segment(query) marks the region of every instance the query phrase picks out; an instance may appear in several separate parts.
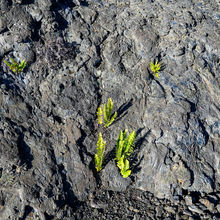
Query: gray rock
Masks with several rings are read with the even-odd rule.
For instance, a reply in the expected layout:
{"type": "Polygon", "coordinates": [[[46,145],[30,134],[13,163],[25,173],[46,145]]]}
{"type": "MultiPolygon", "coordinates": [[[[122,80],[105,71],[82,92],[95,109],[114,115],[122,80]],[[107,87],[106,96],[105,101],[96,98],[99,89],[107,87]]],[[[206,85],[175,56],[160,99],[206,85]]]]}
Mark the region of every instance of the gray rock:
{"type": "Polygon", "coordinates": [[[188,209],[193,212],[200,214],[204,213],[203,212],[199,207],[195,205],[190,205],[192,206],[188,206],[188,209]]]}
{"type": "Polygon", "coordinates": [[[192,200],[193,200],[191,196],[190,195],[186,195],[188,196],[185,196],[185,201],[187,206],[189,206],[193,204],[192,200]]]}
{"type": "Polygon", "coordinates": [[[4,18],[2,17],[0,17],[0,32],[4,31],[4,30],[6,27],[6,23],[4,18]]]}
{"type": "Polygon", "coordinates": [[[131,182],[130,178],[123,178],[120,173],[119,169],[115,165],[113,162],[109,162],[101,172],[101,179],[103,186],[109,190],[118,191],[125,191],[127,188],[131,183],[131,182]]]}
{"type": "Polygon", "coordinates": [[[139,219],[175,218],[177,210],[192,210],[177,218],[196,215],[215,219],[215,205],[218,210],[219,195],[214,198],[210,197],[220,190],[220,161],[219,138],[220,134],[219,93],[219,10],[215,1],[158,1],[131,0],[127,1],[110,0],[64,1],[57,0],[15,1],[1,0],[0,5],[0,57],[7,60],[12,56],[18,61],[25,59],[29,62],[23,74],[14,75],[4,63],[0,69],[0,186],[1,205],[3,210],[0,214],[0,219],[25,219],[32,211],[35,219],[47,219],[56,217],[60,219],[112,219],[121,218],[130,219],[138,209],[137,215],[139,219]],[[125,128],[138,132],[134,152],[129,159],[132,170],[132,176],[123,180],[115,163],[113,154],[118,133],[125,128]],[[97,124],[96,112],[99,105],[105,102],[110,96],[114,102],[114,110],[117,110],[119,117],[109,128],[104,129],[97,124]],[[104,167],[100,174],[96,173],[94,163],[98,131],[102,132],[107,144],[104,167]],[[155,78],[148,64],[157,60],[162,61],[162,67],[159,73],[160,78],[155,78]],[[143,203],[137,201],[134,193],[141,189],[143,203]],[[105,200],[105,190],[109,190],[111,204],[105,200]],[[90,195],[94,195],[99,186],[101,193],[89,201],[90,195]],[[200,196],[194,204],[192,191],[200,196]],[[169,199],[162,202],[153,196],[169,199]],[[103,205],[108,203],[113,205],[107,207],[103,205]],[[104,208],[106,212],[101,212],[99,208],[104,208]],[[170,201],[174,202],[178,203],[175,207],[170,201]],[[154,211],[160,204],[162,208],[154,211]],[[204,215],[208,211],[213,214],[204,215]],[[132,192],[135,196],[128,196],[132,192]],[[150,196],[147,192],[155,194],[150,196]]]}
{"type": "Polygon", "coordinates": [[[201,201],[199,202],[206,206],[209,211],[212,212],[214,211],[214,204],[212,203],[207,199],[202,199],[198,200],[201,201]]]}

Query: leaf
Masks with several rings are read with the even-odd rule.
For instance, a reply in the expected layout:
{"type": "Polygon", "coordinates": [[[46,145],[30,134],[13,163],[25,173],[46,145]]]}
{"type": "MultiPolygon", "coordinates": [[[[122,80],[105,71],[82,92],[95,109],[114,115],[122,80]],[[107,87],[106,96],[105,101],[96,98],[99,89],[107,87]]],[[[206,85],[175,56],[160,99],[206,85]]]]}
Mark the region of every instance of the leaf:
{"type": "Polygon", "coordinates": [[[106,104],[104,104],[103,107],[103,113],[104,119],[104,123],[105,125],[108,121],[106,110],[106,104]]]}
{"type": "Polygon", "coordinates": [[[114,105],[112,100],[113,99],[109,98],[107,104],[104,104],[103,107],[103,111],[104,123],[104,127],[106,128],[111,125],[116,118],[117,117],[117,113],[116,111],[112,117],[111,118],[112,110],[114,105]]]}
{"type": "Polygon", "coordinates": [[[2,61],[8,66],[11,67],[13,65],[5,60],[2,61]]]}
{"type": "Polygon", "coordinates": [[[108,121],[109,121],[111,117],[111,113],[114,105],[112,100],[113,99],[109,98],[107,104],[107,108],[106,112],[108,121]]]}
{"type": "Polygon", "coordinates": [[[134,142],[136,137],[136,133],[137,132],[133,131],[128,135],[127,140],[127,141],[124,151],[124,153],[126,156],[127,157],[131,155],[131,153],[133,153],[134,142]]]}
{"type": "Polygon", "coordinates": [[[12,58],[10,58],[12,63],[6,62],[8,61],[3,60],[10,69],[15,73],[20,73],[24,69],[26,65],[26,61],[24,60],[22,60],[21,64],[19,64],[12,58]]]}
{"type": "Polygon", "coordinates": [[[124,157],[123,156],[118,160],[117,165],[121,171],[122,170],[124,169],[124,157]]]}
{"type": "Polygon", "coordinates": [[[117,141],[116,146],[116,156],[115,160],[117,161],[117,166],[119,167],[121,174],[124,177],[122,178],[126,178],[131,174],[131,170],[129,168],[129,162],[126,158],[133,152],[134,142],[136,137],[136,133],[137,132],[133,131],[127,136],[128,131],[126,128],[125,131],[120,131],[117,141]]]}
{"type": "Polygon", "coordinates": [[[127,170],[122,173],[123,178],[127,178],[129,175],[130,177],[131,171],[132,170],[127,170]]]}
{"type": "Polygon", "coordinates": [[[97,172],[98,172],[102,169],[102,165],[104,158],[104,154],[106,143],[103,139],[101,133],[100,131],[98,140],[97,145],[97,153],[95,155],[95,163],[97,172]]]}
{"type": "Polygon", "coordinates": [[[111,120],[107,122],[105,126],[106,127],[110,126],[113,122],[117,116],[117,112],[115,112],[111,119],[109,119],[111,120]]]}
{"type": "Polygon", "coordinates": [[[150,67],[152,71],[157,78],[159,78],[158,72],[159,72],[161,67],[161,63],[158,63],[158,61],[156,61],[155,64],[152,62],[150,63],[150,67]]]}
{"type": "Polygon", "coordinates": [[[117,165],[121,171],[121,176],[122,174],[123,178],[126,178],[131,174],[131,170],[129,170],[129,162],[126,158],[125,160],[124,154],[117,163],[117,165]]]}
{"type": "Polygon", "coordinates": [[[117,141],[116,150],[116,159],[115,157],[116,161],[119,161],[122,156],[122,151],[124,143],[123,133],[124,132],[120,131],[117,141]]]}
{"type": "Polygon", "coordinates": [[[99,106],[97,112],[98,120],[98,124],[102,124],[102,108],[100,107],[99,106]]]}

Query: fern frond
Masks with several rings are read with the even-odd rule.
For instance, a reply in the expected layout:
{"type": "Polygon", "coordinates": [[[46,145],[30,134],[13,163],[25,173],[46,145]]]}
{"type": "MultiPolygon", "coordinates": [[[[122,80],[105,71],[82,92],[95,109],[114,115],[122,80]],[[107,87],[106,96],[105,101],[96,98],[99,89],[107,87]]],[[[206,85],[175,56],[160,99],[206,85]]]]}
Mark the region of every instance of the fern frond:
{"type": "Polygon", "coordinates": [[[10,58],[14,66],[18,66],[18,63],[12,58],[10,58]]]}
{"type": "Polygon", "coordinates": [[[97,145],[97,153],[95,155],[95,163],[97,172],[99,172],[102,168],[102,166],[104,158],[104,154],[106,143],[103,139],[101,133],[100,131],[98,140],[97,145]]]}
{"type": "Polygon", "coordinates": [[[132,151],[133,152],[135,137],[136,139],[136,133],[137,132],[133,131],[127,136],[128,131],[126,128],[125,131],[120,131],[117,141],[116,146],[116,155],[115,159],[117,162],[117,166],[119,167],[121,174],[124,178],[126,178],[131,174],[131,170],[129,170],[129,162],[126,158],[131,155],[132,151]]]}
{"type": "Polygon", "coordinates": [[[104,123],[104,127],[106,128],[111,125],[116,118],[117,117],[117,113],[116,111],[112,117],[111,118],[112,112],[113,106],[114,106],[113,102],[111,98],[109,98],[107,104],[104,104],[103,107],[103,111],[104,123]]]}
{"type": "Polygon", "coordinates": [[[122,176],[124,177],[122,178],[126,178],[131,174],[131,170],[129,169],[130,167],[129,166],[129,162],[126,158],[124,161],[124,168],[121,172],[122,176]]]}
{"type": "Polygon", "coordinates": [[[110,118],[110,122],[109,120],[105,125],[105,127],[107,127],[111,125],[116,118],[117,116],[117,112],[115,112],[111,119],[110,118]]]}
{"type": "Polygon", "coordinates": [[[13,58],[10,58],[12,63],[6,62],[8,61],[3,60],[6,65],[15,73],[20,73],[24,69],[26,65],[26,61],[24,60],[20,63],[22,64],[17,63],[13,58]]]}
{"type": "Polygon", "coordinates": [[[130,169],[129,165],[129,161],[126,159],[125,158],[124,154],[117,163],[117,165],[121,171],[120,172],[123,177],[123,178],[127,178],[131,173],[131,169],[130,171],[129,167],[130,169]]]}
{"type": "Polygon", "coordinates": [[[150,67],[152,71],[157,78],[159,78],[158,72],[160,71],[161,67],[161,63],[158,63],[158,61],[156,61],[155,64],[152,62],[150,63],[150,67]]]}
{"type": "Polygon", "coordinates": [[[105,125],[108,121],[106,110],[106,104],[103,104],[103,115],[104,119],[104,123],[105,125]]]}
{"type": "Polygon", "coordinates": [[[136,136],[136,132],[134,131],[132,131],[128,136],[126,139],[127,139],[127,141],[124,151],[124,153],[126,156],[127,157],[131,155],[132,152],[133,154],[134,143],[136,136]]]}
{"type": "Polygon", "coordinates": [[[7,65],[7,66],[11,68],[12,64],[10,63],[5,60],[2,61],[7,65]]]}
{"type": "Polygon", "coordinates": [[[122,156],[122,152],[124,143],[123,133],[124,132],[120,131],[117,141],[116,150],[116,159],[115,157],[116,161],[119,161],[122,156]]]}
{"type": "Polygon", "coordinates": [[[108,120],[109,121],[111,117],[111,113],[114,105],[112,100],[113,99],[109,98],[107,103],[107,107],[106,112],[108,120]]]}
{"type": "Polygon", "coordinates": [[[98,120],[98,124],[102,124],[102,108],[100,107],[98,107],[97,114],[98,120]]]}
{"type": "Polygon", "coordinates": [[[24,60],[23,59],[20,65],[22,68],[25,68],[26,64],[26,61],[24,60]]]}
{"type": "Polygon", "coordinates": [[[117,162],[117,165],[121,171],[122,170],[124,169],[124,154],[117,162]]]}

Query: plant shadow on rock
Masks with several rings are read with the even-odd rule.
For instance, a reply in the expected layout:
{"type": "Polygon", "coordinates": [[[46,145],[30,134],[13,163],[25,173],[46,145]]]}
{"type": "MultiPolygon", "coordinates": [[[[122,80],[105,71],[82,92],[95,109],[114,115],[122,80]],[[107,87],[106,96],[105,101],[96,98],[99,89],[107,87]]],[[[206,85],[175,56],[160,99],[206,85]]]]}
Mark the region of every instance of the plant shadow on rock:
{"type": "MultiPolygon", "coordinates": [[[[138,158],[138,154],[140,151],[146,138],[150,133],[151,132],[150,130],[146,132],[143,136],[144,137],[140,137],[136,142],[135,145],[134,152],[130,157],[131,169],[133,174],[135,174],[139,172],[141,168],[140,166],[141,162],[144,158],[144,156],[142,156],[139,160],[138,158]]],[[[140,128],[136,133],[137,133],[137,137],[139,135],[144,128],[140,128]]]]}
{"type": "Polygon", "coordinates": [[[128,114],[128,110],[133,104],[133,99],[131,99],[126,103],[122,104],[117,111],[117,117],[116,119],[112,124],[116,123],[118,121],[123,117],[128,114]]]}

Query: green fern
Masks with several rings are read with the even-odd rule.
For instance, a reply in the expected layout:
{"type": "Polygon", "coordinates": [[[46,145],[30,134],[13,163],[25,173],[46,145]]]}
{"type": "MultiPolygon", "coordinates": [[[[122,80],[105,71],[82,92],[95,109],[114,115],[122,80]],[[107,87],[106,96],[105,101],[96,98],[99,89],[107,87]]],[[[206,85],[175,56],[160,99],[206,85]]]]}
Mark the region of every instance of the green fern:
{"type": "Polygon", "coordinates": [[[129,170],[129,162],[126,158],[130,156],[133,152],[134,147],[134,143],[136,136],[136,135],[135,131],[133,131],[127,136],[128,131],[126,128],[125,131],[120,131],[117,141],[116,148],[116,156],[115,160],[117,161],[117,165],[121,171],[122,176],[125,178],[126,178],[131,174],[131,170],[129,170]]]}
{"type": "Polygon", "coordinates": [[[119,167],[121,175],[124,177],[122,178],[126,178],[131,174],[131,170],[129,168],[129,162],[126,158],[125,160],[125,155],[122,155],[122,156],[117,163],[118,168],[119,167]]]}
{"type": "Polygon", "coordinates": [[[104,154],[106,143],[103,139],[101,133],[100,131],[98,140],[97,145],[97,153],[95,155],[95,163],[97,172],[99,172],[102,168],[102,166],[104,158],[104,154]]]}
{"type": "Polygon", "coordinates": [[[104,104],[103,107],[103,112],[100,106],[97,111],[98,119],[99,124],[102,124],[102,116],[103,114],[104,122],[104,127],[106,128],[111,125],[116,118],[117,116],[117,112],[115,112],[112,116],[112,110],[114,105],[112,100],[113,99],[109,98],[107,104],[104,104]]]}
{"type": "Polygon", "coordinates": [[[152,62],[150,63],[150,67],[152,71],[157,78],[159,78],[158,72],[160,71],[161,67],[161,63],[157,63],[159,62],[157,60],[155,64],[152,62]]]}
{"type": "Polygon", "coordinates": [[[17,63],[14,59],[10,58],[12,62],[13,63],[10,63],[5,60],[2,61],[15,73],[18,74],[23,71],[26,65],[26,61],[24,60],[22,60],[21,64],[17,63]]]}
{"type": "Polygon", "coordinates": [[[101,124],[102,124],[102,108],[100,107],[98,107],[97,113],[98,119],[98,123],[101,124]]]}

